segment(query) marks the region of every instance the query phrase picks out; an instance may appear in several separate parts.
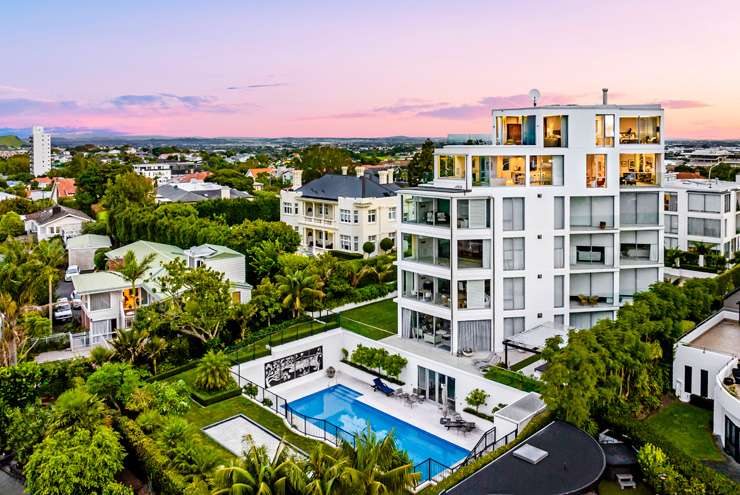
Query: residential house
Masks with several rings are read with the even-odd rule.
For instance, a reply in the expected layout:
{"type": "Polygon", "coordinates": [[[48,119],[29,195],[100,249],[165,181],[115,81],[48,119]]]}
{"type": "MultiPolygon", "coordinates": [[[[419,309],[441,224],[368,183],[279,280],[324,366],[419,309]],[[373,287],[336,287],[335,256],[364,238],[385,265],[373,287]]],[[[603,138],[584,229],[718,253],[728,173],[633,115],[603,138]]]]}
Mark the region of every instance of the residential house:
{"type": "Polygon", "coordinates": [[[168,184],[172,179],[171,165],[167,162],[156,162],[154,163],[138,163],[133,165],[134,171],[140,175],[148,178],[158,185],[168,184]]]}
{"type": "Polygon", "coordinates": [[[68,265],[77,265],[81,271],[93,270],[95,268],[94,259],[97,249],[111,248],[111,240],[107,235],[87,234],[69,238],[66,243],[66,247],[68,252],[68,265]]]}
{"type": "Polygon", "coordinates": [[[248,193],[215,183],[207,182],[192,182],[167,184],[157,187],[155,199],[157,203],[177,202],[190,203],[213,199],[222,199],[251,198],[252,196],[248,193]]]}
{"type": "Polygon", "coordinates": [[[740,368],[738,364],[740,356],[740,327],[737,310],[723,309],[701,323],[694,329],[679,339],[675,350],[673,364],[673,388],[680,401],[688,402],[694,396],[713,401],[713,434],[718,437],[725,451],[736,461],[740,462],[740,368]]]}
{"type": "Polygon", "coordinates": [[[72,208],[56,205],[55,206],[29,214],[24,217],[26,232],[37,236],[38,241],[49,239],[53,237],[60,236],[65,241],[71,237],[75,237],[81,233],[83,225],[88,222],[93,221],[93,219],[83,212],[72,208]]]}
{"type": "Polygon", "coordinates": [[[503,351],[505,341],[532,328],[589,328],[602,318],[613,318],[621,304],[663,277],[663,201],[661,188],[663,148],[663,109],[658,105],[608,105],[605,92],[602,105],[550,105],[493,110],[490,145],[448,145],[434,151],[434,180],[399,192],[398,270],[399,290],[398,306],[399,336],[449,351],[453,356],[460,351],[503,351]]]}
{"type": "Polygon", "coordinates": [[[293,171],[293,188],[281,191],[281,220],[294,228],[301,238],[300,250],[308,254],[317,254],[331,250],[355,253],[363,253],[362,247],[365,242],[373,243],[377,252],[380,241],[385,238],[395,239],[395,232],[397,228],[397,198],[395,193],[400,187],[393,182],[392,172],[380,171],[379,181],[365,175],[363,167],[356,167],[356,175],[349,176],[345,167],[342,175],[329,174],[302,185],[302,170],[293,171]]]}
{"type": "Polygon", "coordinates": [[[136,308],[166,299],[167,295],[162,292],[159,281],[166,273],[165,264],[180,258],[190,267],[204,265],[223,274],[232,286],[232,298],[233,302],[246,303],[251,299],[251,286],[245,282],[245,256],[226,247],[207,244],[184,250],[174,246],[146,241],[138,241],[107,252],[106,257],[109,261],[109,271],[81,274],[72,278],[75,290],[81,297],[82,326],[88,330],[89,341],[91,345],[112,337],[118,329],[125,329],[130,327],[134,317],[136,308]],[[128,251],[132,251],[137,260],[141,261],[151,253],[155,256],[150,268],[141,280],[134,281],[136,290],[132,292],[132,284],[115,271],[116,265],[120,263],[128,251]]]}

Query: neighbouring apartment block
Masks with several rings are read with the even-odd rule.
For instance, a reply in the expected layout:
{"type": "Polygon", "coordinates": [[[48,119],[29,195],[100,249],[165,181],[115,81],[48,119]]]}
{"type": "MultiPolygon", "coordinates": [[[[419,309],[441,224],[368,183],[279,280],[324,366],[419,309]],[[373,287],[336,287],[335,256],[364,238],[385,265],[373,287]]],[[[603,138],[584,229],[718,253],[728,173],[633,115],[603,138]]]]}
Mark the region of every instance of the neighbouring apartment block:
{"type": "Polygon", "coordinates": [[[398,308],[399,336],[451,351],[502,351],[504,341],[523,331],[551,323],[554,328],[589,328],[602,318],[613,318],[620,305],[663,277],[663,199],[661,185],[664,152],[663,109],[658,105],[609,105],[605,93],[603,105],[556,105],[494,110],[490,145],[449,145],[435,151],[433,182],[399,191],[398,271],[399,289],[398,308]]]}
{"type": "Polygon", "coordinates": [[[34,177],[46,175],[51,170],[51,135],[44,132],[43,127],[33,125],[31,137],[31,152],[30,156],[31,172],[34,177]]]}
{"type": "Polygon", "coordinates": [[[395,239],[398,226],[398,209],[396,192],[400,187],[393,182],[393,171],[379,170],[377,177],[365,171],[364,167],[357,166],[354,175],[348,175],[345,167],[342,175],[328,174],[302,185],[302,170],[293,171],[293,188],[281,191],[281,220],[294,228],[301,238],[300,250],[307,254],[318,254],[332,250],[363,254],[363,243],[372,242],[377,254],[380,242],[385,238],[395,239]]]}

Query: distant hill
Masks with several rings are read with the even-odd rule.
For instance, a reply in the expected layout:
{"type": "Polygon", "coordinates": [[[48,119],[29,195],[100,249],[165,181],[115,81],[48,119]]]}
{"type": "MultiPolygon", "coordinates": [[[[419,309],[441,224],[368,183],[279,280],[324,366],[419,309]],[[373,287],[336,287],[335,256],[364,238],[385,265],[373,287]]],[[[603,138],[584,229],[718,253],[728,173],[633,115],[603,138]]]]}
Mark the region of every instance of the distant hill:
{"type": "Polygon", "coordinates": [[[0,136],[0,147],[16,148],[23,145],[23,141],[15,135],[6,135],[4,136],[0,136]]]}

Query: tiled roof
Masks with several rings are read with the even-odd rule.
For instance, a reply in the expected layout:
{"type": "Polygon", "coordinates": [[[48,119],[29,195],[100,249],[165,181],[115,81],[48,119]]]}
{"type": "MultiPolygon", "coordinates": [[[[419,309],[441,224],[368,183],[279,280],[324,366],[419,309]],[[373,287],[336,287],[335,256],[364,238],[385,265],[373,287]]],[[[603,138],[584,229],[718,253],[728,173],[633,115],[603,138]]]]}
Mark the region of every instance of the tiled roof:
{"type": "Polygon", "coordinates": [[[353,198],[378,198],[394,196],[399,187],[397,184],[381,184],[365,176],[361,177],[353,176],[327,174],[310,182],[298,189],[304,198],[311,198],[331,200],[336,200],[340,197],[353,198]]]}
{"type": "Polygon", "coordinates": [[[53,207],[26,215],[26,220],[34,220],[40,225],[44,225],[55,220],[69,216],[74,216],[86,221],[92,221],[92,218],[83,212],[75,209],[63,206],[53,206],[53,207]]]}

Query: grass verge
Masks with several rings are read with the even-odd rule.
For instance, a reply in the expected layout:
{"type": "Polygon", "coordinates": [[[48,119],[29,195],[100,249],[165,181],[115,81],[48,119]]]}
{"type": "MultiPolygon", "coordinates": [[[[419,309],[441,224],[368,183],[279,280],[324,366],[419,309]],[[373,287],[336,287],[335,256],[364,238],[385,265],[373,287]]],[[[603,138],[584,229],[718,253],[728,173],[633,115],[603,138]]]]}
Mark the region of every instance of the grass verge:
{"type": "Polygon", "coordinates": [[[716,461],[723,461],[724,457],[715,445],[712,435],[712,412],[690,404],[676,401],[669,404],[644,421],[652,429],[671,441],[674,445],[686,454],[699,460],[716,461]]]}
{"type": "Polygon", "coordinates": [[[528,392],[541,392],[542,383],[534,379],[513,371],[510,371],[496,366],[492,366],[487,369],[484,375],[487,379],[494,381],[528,392]]]}
{"type": "Polygon", "coordinates": [[[377,340],[397,334],[397,304],[391,299],[381,301],[349,310],[340,314],[340,323],[343,328],[359,334],[371,339],[377,340]]]}

